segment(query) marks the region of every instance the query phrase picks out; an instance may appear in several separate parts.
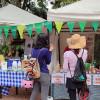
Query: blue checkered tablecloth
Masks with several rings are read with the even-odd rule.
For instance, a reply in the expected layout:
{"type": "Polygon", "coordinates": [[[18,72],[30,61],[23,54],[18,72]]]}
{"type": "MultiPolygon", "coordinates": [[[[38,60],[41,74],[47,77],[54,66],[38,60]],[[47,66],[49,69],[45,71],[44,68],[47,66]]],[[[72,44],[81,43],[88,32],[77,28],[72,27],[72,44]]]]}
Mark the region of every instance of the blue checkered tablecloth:
{"type": "Polygon", "coordinates": [[[26,77],[26,73],[23,71],[18,71],[20,72],[16,71],[17,72],[11,71],[4,71],[0,70],[0,86],[4,87],[2,89],[2,94],[4,95],[8,95],[9,93],[9,87],[21,87],[21,81],[26,77]]]}
{"type": "Polygon", "coordinates": [[[9,95],[9,93],[10,87],[4,86],[3,88],[2,86],[1,94],[4,95],[9,95]]]}
{"type": "Polygon", "coordinates": [[[9,71],[4,71],[0,70],[0,85],[3,86],[10,86],[17,87],[21,87],[21,83],[22,79],[24,79],[26,75],[27,74],[23,71],[18,72],[16,71],[17,72],[9,71]]]}

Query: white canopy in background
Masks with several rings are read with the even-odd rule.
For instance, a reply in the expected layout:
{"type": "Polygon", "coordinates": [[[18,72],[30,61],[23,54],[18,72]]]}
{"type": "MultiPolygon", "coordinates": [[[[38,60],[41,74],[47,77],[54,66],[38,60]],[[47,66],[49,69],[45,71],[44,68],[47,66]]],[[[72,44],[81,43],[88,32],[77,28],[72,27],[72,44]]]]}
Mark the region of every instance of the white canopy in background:
{"type": "Polygon", "coordinates": [[[16,25],[21,24],[25,24],[25,25],[37,23],[45,21],[45,20],[37,16],[30,13],[15,6],[11,4],[8,4],[8,5],[2,8],[0,8],[0,24],[16,25]]]}
{"type": "Polygon", "coordinates": [[[79,20],[84,21],[97,21],[99,20],[100,22],[100,0],[83,0],[76,2],[72,4],[68,5],[67,6],[56,9],[51,9],[49,10],[47,15],[47,19],[51,21],[81,21],[79,20]]]}

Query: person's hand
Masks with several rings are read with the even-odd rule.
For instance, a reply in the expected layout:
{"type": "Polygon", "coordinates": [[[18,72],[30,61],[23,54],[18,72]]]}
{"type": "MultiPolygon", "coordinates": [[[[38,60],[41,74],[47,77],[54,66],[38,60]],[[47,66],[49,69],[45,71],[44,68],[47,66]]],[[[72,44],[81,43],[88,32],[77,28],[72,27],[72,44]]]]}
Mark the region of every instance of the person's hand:
{"type": "Polygon", "coordinates": [[[54,45],[52,44],[50,44],[50,48],[49,51],[53,51],[54,49],[54,45]]]}

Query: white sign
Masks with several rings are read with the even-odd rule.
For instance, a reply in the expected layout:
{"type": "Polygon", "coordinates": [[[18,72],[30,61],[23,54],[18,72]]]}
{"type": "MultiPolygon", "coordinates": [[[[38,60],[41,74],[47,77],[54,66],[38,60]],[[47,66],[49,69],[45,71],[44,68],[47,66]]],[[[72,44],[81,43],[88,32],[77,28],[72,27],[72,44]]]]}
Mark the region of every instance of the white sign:
{"type": "Polygon", "coordinates": [[[87,74],[87,85],[92,85],[92,78],[91,74],[87,74]]]}
{"type": "Polygon", "coordinates": [[[96,74],[94,75],[93,76],[93,85],[100,85],[100,74],[96,74]]]}
{"type": "Polygon", "coordinates": [[[54,84],[64,84],[65,82],[64,77],[64,73],[53,73],[51,77],[51,83],[54,84]]]}
{"type": "Polygon", "coordinates": [[[3,70],[7,70],[7,62],[1,62],[1,69],[3,70]]]}

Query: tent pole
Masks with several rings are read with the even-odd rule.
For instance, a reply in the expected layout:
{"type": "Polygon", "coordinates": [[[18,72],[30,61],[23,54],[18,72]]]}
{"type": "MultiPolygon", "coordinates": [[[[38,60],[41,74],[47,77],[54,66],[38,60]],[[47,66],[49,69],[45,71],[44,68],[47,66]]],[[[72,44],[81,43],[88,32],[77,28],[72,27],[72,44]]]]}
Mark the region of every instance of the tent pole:
{"type": "Polygon", "coordinates": [[[59,57],[58,55],[59,63],[61,66],[61,62],[60,53],[60,34],[58,34],[58,53],[59,57]]]}

